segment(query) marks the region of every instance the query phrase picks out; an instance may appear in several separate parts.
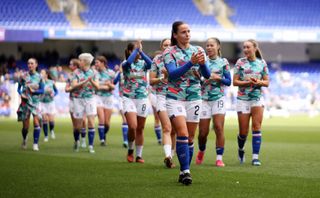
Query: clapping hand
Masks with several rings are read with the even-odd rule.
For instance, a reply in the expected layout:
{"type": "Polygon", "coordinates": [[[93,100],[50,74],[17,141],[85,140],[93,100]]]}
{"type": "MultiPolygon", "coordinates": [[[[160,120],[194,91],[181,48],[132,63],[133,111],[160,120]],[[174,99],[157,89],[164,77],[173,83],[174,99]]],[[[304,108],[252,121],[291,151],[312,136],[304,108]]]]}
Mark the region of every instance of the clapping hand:
{"type": "Polygon", "coordinates": [[[217,82],[221,80],[221,78],[218,74],[214,73],[212,73],[210,77],[210,79],[217,82]]]}
{"type": "Polygon", "coordinates": [[[197,55],[198,59],[198,63],[201,65],[204,65],[205,63],[205,54],[202,52],[198,52],[197,55]]]}
{"type": "Polygon", "coordinates": [[[162,81],[166,83],[168,82],[168,73],[166,69],[164,67],[161,71],[161,74],[163,74],[163,78],[162,81]]]}

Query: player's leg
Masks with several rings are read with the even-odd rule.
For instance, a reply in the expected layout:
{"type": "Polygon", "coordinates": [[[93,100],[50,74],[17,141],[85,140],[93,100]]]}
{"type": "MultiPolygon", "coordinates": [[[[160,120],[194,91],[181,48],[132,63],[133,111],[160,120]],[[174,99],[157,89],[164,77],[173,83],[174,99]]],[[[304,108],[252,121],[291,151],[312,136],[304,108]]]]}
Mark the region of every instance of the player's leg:
{"type": "Polygon", "coordinates": [[[200,165],[201,164],[203,163],[204,156],[206,148],[207,139],[208,133],[209,135],[210,125],[210,118],[203,118],[205,119],[200,119],[199,126],[198,143],[199,151],[196,157],[196,164],[200,165]]]}
{"type": "Polygon", "coordinates": [[[225,115],[226,111],[225,105],[225,101],[224,97],[223,97],[218,100],[213,102],[213,106],[212,104],[213,110],[213,123],[214,129],[216,136],[216,166],[219,167],[224,167],[225,165],[222,158],[223,157],[225,141],[224,130],[225,115]]]}
{"type": "Polygon", "coordinates": [[[73,109],[74,124],[75,122],[73,134],[74,136],[74,144],[73,148],[75,152],[77,152],[79,151],[80,143],[80,133],[83,126],[83,119],[85,111],[85,104],[83,103],[83,99],[78,98],[74,98],[73,101],[74,108],[73,109]]]}
{"type": "Polygon", "coordinates": [[[106,137],[108,132],[110,128],[110,122],[112,114],[113,108],[113,96],[108,96],[110,97],[106,97],[104,104],[104,120],[105,118],[104,122],[105,124],[104,129],[104,133],[105,141],[106,143],[106,137]]]}
{"type": "Polygon", "coordinates": [[[21,146],[21,148],[25,150],[26,148],[27,150],[27,142],[28,132],[30,120],[30,114],[28,115],[26,115],[26,119],[22,121],[23,125],[21,133],[22,133],[23,140],[21,146]]]}
{"type": "Polygon", "coordinates": [[[173,128],[174,128],[177,134],[176,139],[176,151],[180,166],[179,180],[178,181],[186,185],[188,185],[192,183],[192,178],[190,173],[189,154],[188,137],[189,135],[186,120],[186,111],[185,104],[183,101],[179,101],[168,99],[166,102],[167,111],[173,128]]]}
{"type": "Polygon", "coordinates": [[[88,136],[89,152],[91,153],[95,153],[95,152],[93,148],[94,144],[95,128],[95,117],[97,113],[96,101],[95,98],[90,98],[88,99],[84,99],[85,103],[85,114],[87,115],[88,125],[88,136]]]}
{"type": "Polygon", "coordinates": [[[210,124],[212,112],[212,108],[209,101],[202,101],[202,105],[200,117],[199,127],[198,142],[198,146],[199,150],[197,155],[196,158],[196,164],[200,165],[203,161],[206,148],[207,138],[208,135],[210,130],[210,124]]]}
{"type": "Polygon", "coordinates": [[[105,136],[104,132],[105,128],[105,124],[104,120],[105,122],[104,113],[104,108],[101,106],[97,106],[97,110],[98,122],[98,132],[100,141],[100,145],[103,146],[107,145],[105,143],[105,136]]]}
{"type": "Polygon", "coordinates": [[[122,118],[122,131],[123,143],[123,147],[126,148],[128,147],[128,126],[126,118],[123,112],[123,110],[120,110],[119,112],[122,118]]]}
{"type": "Polygon", "coordinates": [[[125,97],[123,97],[123,108],[125,116],[128,126],[128,148],[127,161],[130,163],[134,161],[134,142],[136,138],[136,132],[138,123],[137,122],[137,110],[135,104],[132,99],[125,97]]]}
{"type": "Polygon", "coordinates": [[[262,139],[261,125],[262,123],[263,117],[263,113],[264,109],[263,106],[255,106],[251,108],[252,120],[252,148],[253,152],[252,161],[252,165],[259,166],[261,165],[261,163],[259,159],[259,155],[262,139]]]}
{"type": "Polygon", "coordinates": [[[192,159],[194,151],[194,138],[197,127],[200,120],[200,116],[202,103],[202,100],[199,100],[195,101],[190,101],[186,102],[186,110],[187,116],[186,118],[188,131],[189,135],[188,139],[189,151],[189,163],[191,164],[192,159]]]}
{"type": "Polygon", "coordinates": [[[249,125],[251,113],[250,112],[251,109],[250,104],[248,101],[244,101],[238,100],[237,107],[238,121],[239,129],[239,133],[237,138],[238,144],[238,156],[240,163],[243,163],[245,160],[245,155],[244,157],[245,151],[245,149],[244,149],[248,133],[249,129],[249,125]]]}
{"type": "Polygon", "coordinates": [[[224,153],[225,138],[224,134],[224,130],[225,114],[216,114],[212,116],[214,117],[213,118],[214,129],[216,136],[216,166],[220,167],[224,167],[225,165],[222,158],[224,153]]]}
{"type": "MultiPolygon", "coordinates": [[[[49,117],[47,113],[43,113],[42,116],[42,126],[44,134],[44,142],[48,142],[48,123],[49,117]]],[[[41,109],[43,110],[41,111],[45,111],[44,108],[41,109]]],[[[43,105],[42,105],[42,107],[45,107],[43,105]]]]}
{"type": "Polygon", "coordinates": [[[50,102],[52,103],[49,103],[49,110],[48,114],[49,124],[50,134],[52,139],[55,139],[55,134],[54,130],[55,124],[54,120],[55,110],[55,106],[54,102],[50,102]]]}
{"type": "Polygon", "coordinates": [[[136,162],[144,163],[144,161],[142,157],[143,146],[144,142],[144,130],[146,119],[148,112],[148,100],[146,99],[138,99],[134,100],[135,104],[136,104],[137,112],[137,121],[136,140],[136,162]]]}
{"type": "Polygon", "coordinates": [[[162,139],[161,134],[162,136],[162,130],[160,125],[160,121],[157,111],[158,99],[156,94],[150,93],[149,96],[149,101],[150,101],[153,112],[154,118],[154,132],[155,132],[158,144],[161,145],[162,139]]]}
{"type": "Polygon", "coordinates": [[[33,145],[33,150],[35,151],[39,151],[39,144],[38,144],[40,136],[41,129],[40,124],[40,120],[38,115],[33,114],[33,123],[34,129],[33,136],[34,140],[33,145]]]}

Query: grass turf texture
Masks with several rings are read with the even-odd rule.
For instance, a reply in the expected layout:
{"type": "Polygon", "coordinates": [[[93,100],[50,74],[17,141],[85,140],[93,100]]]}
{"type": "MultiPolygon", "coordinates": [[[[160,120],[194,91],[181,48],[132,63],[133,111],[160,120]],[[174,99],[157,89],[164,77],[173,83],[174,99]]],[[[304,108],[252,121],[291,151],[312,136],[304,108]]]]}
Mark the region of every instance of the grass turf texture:
{"type": "MultiPolygon", "coordinates": [[[[195,157],[198,150],[196,142],[191,171],[194,183],[190,186],[183,186],[177,182],[179,172],[178,167],[171,169],[165,169],[163,162],[164,157],[162,146],[157,145],[156,139],[153,128],[153,119],[150,115],[145,130],[145,142],[143,154],[146,164],[126,163],[126,149],[122,148],[121,119],[113,116],[111,128],[108,134],[107,147],[100,147],[98,141],[98,134],[96,129],[95,144],[96,154],[89,154],[87,150],[83,149],[78,153],[72,152],[73,138],[69,119],[57,119],[55,130],[57,138],[46,143],[43,142],[43,132],[41,132],[39,152],[32,152],[32,130],[29,130],[28,150],[20,150],[21,138],[21,124],[11,119],[0,118],[0,197],[140,197],[281,197],[319,197],[320,191],[320,126],[319,128],[320,118],[294,117],[289,119],[279,118],[265,119],[263,125],[263,139],[260,158],[262,162],[262,167],[252,167],[251,162],[251,133],[246,144],[246,163],[242,165],[238,163],[236,138],[237,132],[237,120],[227,118],[225,126],[226,142],[224,160],[226,167],[218,168],[214,166],[215,159],[214,132],[210,132],[204,163],[199,166],[195,165],[195,157]]],[[[175,156],[174,161],[178,165],[177,157],[175,156]]]]}

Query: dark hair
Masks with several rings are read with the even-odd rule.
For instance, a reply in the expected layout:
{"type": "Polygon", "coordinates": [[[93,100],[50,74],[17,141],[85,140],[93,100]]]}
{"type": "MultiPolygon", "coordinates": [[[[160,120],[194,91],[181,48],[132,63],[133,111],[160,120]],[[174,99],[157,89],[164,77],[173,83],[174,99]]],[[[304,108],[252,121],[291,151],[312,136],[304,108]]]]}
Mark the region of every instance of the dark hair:
{"type": "Polygon", "coordinates": [[[134,43],[130,42],[129,44],[128,42],[127,48],[125,49],[125,53],[126,61],[128,59],[131,53],[134,49],[135,46],[134,43]]]}
{"type": "Polygon", "coordinates": [[[105,56],[99,56],[95,58],[97,59],[96,60],[100,61],[100,62],[104,63],[105,67],[107,64],[107,60],[105,56]]]}
{"type": "Polygon", "coordinates": [[[218,56],[221,57],[222,56],[221,47],[221,43],[219,39],[215,37],[211,37],[207,39],[207,42],[211,39],[215,41],[219,46],[218,52],[218,56]]]}
{"type": "Polygon", "coordinates": [[[71,60],[72,64],[78,68],[79,68],[80,64],[80,63],[79,59],[74,58],[72,59],[71,60]]]}
{"type": "Polygon", "coordinates": [[[252,39],[248,39],[247,42],[251,42],[256,49],[257,49],[255,53],[255,56],[258,58],[263,59],[262,53],[256,40],[252,39]]]}
{"type": "Polygon", "coordinates": [[[186,24],[182,21],[177,21],[172,24],[171,37],[171,46],[177,45],[177,41],[174,37],[174,34],[177,34],[179,26],[184,25],[182,24],[186,24]]]}

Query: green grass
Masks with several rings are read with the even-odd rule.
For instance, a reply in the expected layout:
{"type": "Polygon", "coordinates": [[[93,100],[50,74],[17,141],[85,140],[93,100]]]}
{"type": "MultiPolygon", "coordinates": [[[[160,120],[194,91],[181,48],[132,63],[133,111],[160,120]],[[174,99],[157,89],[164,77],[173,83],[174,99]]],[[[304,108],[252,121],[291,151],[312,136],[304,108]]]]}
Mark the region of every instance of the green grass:
{"type": "MultiPolygon", "coordinates": [[[[56,127],[57,139],[43,144],[43,135],[41,133],[40,152],[32,152],[32,134],[29,135],[28,150],[24,151],[20,149],[21,139],[21,124],[11,119],[0,118],[0,197],[119,197],[257,197],[319,197],[320,191],[320,117],[315,118],[295,117],[289,119],[279,118],[266,119],[263,124],[263,141],[260,158],[262,162],[262,167],[254,167],[250,165],[251,151],[251,135],[246,144],[247,162],[241,166],[237,159],[237,146],[236,142],[237,124],[236,119],[227,119],[225,132],[226,136],[226,142],[224,160],[226,167],[222,168],[215,168],[214,133],[210,132],[204,164],[200,166],[194,165],[194,157],[191,169],[194,183],[190,186],[183,186],[177,182],[179,169],[166,169],[163,164],[163,152],[162,147],[157,145],[153,129],[153,121],[151,116],[148,121],[145,131],[145,142],[143,154],[146,164],[126,163],[126,151],[122,146],[121,126],[119,117],[113,117],[111,129],[108,135],[108,147],[99,147],[96,133],[96,154],[89,154],[86,150],[82,150],[78,153],[74,153],[72,149],[73,141],[69,119],[58,119],[56,127]]],[[[195,153],[199,149],[195,145],[195,153]]],[[[176,157],[174,162],[178,164],[176,157]]]]}

